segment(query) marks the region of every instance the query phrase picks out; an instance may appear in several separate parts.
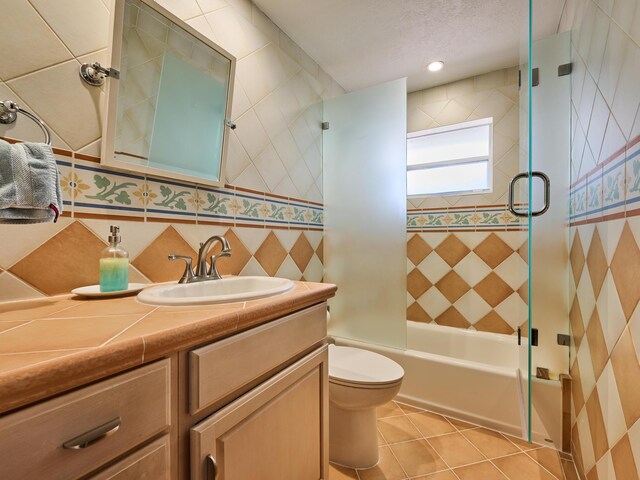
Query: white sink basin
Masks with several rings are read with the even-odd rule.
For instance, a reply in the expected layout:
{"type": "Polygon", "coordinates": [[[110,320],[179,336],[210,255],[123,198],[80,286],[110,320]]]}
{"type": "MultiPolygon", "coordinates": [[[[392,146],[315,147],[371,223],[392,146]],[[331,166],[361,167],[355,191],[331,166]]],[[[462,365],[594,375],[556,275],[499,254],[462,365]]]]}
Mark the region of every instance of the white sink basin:
{"type": "Polygon", "coordinates": [[[215,280],[186,284],[173,284],[156,286],[144,290],[136,296],[140,302],[160,306],[178,306],[201,305],[240,302],[277,295],[289,291],[295,286],[291,280],[274,277],[248,276],[234,276],[215,280]]]}

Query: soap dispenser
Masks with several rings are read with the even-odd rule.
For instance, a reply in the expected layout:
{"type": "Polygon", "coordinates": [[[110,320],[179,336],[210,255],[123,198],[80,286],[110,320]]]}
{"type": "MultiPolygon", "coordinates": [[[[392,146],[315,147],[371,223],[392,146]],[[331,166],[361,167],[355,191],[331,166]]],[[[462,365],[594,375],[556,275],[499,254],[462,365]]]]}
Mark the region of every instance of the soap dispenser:
{"type": "Polygon", "coordinates": [[[120,246],[121,238],[119,234],[120,228],[115,225],[110,226],[109,246],[101,252],[100,265],[100,292],[112,292],[128,289],[128,277],[129,263],[128,252],[120,246]]]}

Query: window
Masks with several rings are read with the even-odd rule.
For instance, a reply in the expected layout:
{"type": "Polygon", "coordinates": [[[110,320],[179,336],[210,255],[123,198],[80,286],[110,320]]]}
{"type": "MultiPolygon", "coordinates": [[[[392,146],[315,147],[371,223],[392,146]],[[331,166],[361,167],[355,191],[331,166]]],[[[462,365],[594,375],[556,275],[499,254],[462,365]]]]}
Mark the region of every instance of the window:
{"type": "Polygon", "coordinates": [[[492,191],[492,118],[488,118],[412,133],[407,136],[407,196],[414,196],[485,193],[492,191]]]}

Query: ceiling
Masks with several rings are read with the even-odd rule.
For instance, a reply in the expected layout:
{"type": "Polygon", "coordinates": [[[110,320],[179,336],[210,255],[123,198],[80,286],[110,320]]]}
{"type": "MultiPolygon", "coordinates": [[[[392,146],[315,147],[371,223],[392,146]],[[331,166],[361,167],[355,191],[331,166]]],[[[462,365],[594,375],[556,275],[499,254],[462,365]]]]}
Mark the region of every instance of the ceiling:
{"type": "MultiPolygon", "coordinates": [[[[254,0],[257,5],[328,73],[348,91],[407,76],[410,92],[518,64],[520,44],[526,33],[528,1],[523,0],[254,0]],[[435,60],[445,61],[445,69],[434,74],[426,70],[426,64],[435,60]]],[[[565,0],[536,0],[534,14],[534,39],[556,33],[565,0]]]]}

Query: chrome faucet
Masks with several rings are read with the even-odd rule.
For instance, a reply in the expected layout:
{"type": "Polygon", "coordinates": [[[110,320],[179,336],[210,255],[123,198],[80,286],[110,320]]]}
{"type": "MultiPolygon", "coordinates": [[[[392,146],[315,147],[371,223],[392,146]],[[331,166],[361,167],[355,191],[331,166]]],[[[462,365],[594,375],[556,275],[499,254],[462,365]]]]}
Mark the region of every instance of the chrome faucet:
{"type": "Polygon", "coordinates": [[[192,258],[188,256],[178,255],[168,255],[169,260],[185,260],[185,271],[178,283],[189,283],[220,279],[221,277],[216,265],[218,259],[222,257],[231,257],[231,248],[227,240],[223,236],[215,235],[200,245],[195,273],[192,266],[192,258]],[[220,241],[223,251],[210,257],[210,268],[207,267],[207,255],[215,241],[220,241]]]}

